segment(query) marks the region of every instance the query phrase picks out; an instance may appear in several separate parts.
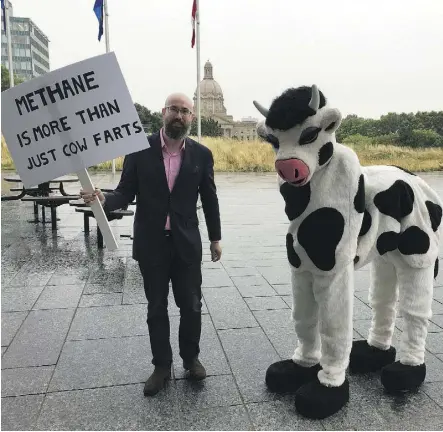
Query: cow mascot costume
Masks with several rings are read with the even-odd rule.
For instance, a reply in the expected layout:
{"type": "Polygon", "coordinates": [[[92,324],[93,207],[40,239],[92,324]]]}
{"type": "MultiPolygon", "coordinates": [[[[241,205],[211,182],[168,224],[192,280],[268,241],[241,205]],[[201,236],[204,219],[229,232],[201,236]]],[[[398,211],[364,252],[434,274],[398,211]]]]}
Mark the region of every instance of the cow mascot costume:
{"type": "Polygon", "coordinates": [[[285,212],[290,222],[286,240],[287,257],[291,267],[293,298],[292,314],[298,341],[292,358],[271,364],[266,373],[266,384],[272,392],[295,392],[295,407],[300,414],[310,418],[321,419],[338,412],[349,401],[349,385],[346,375],[347,366],[354,373],[381,371],[381,383],[389,392],[402,392],[415,389],[425,380],[426,371],[424,355],[428,321],[431,316],[434,278],[438,270],[439,239],[441,235],[442,204],[438,195],[420,177],[394,166],[378,166],[362,167],[356,154],[352,149],[336,142],[335,133],[341,122],[341,112],[330,106],[322,92],[315,85],[288,89],[275,99],[268,110],[254,100],[254,105],[265,118],[257,126],[259,135],[272,145],[275,151],[280,193],[285,201],[285,212]],[[353,341],[354,270],[371,263],[371,281],[369,298],[373,316],[367,340],[353,341]],[[397,361],[395,348],[391,345],[398,301],[405,323],[397,361]]]}

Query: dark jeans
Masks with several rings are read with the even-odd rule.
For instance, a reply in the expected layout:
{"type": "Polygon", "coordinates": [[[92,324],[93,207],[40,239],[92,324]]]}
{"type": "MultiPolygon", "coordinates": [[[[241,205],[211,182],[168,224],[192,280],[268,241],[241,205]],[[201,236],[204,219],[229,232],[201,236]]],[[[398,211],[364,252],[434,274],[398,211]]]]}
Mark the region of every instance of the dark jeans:
{"type": "Polygon", "coordinates": [[[199,346],[201,331],[201,300],[202,296],[201,292],[202,276],[200,262],[189,264],[183,261],[176,252],[172,237],[168,237],[168,258],[160,265],[151,266],[139,261],[139,265],[144,281],[144,287],[148,305],[147,321],[153,358],[151,363],[162,366],[170,366],[172,362],[172,352],[170,344],[170,327],[168,313],[169,280],[171,282],[175,301],[180,310],[179,342],[180,356],[186,362],[198,357],[200,351],[199,346]]]}

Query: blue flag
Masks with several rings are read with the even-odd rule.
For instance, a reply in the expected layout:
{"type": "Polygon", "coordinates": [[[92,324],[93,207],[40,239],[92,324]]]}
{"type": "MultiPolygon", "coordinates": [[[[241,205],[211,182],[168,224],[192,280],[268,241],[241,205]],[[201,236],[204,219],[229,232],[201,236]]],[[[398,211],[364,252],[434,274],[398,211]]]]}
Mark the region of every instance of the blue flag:
{"type": "Polygon", "coordinates": [[[1,6],[3,14],[3,21],[4,31],[6,35],[6,21],[5,4],[5,0],[1,0],[1,6]]]}
{"type": "MultiPolygon", "coordinates": [[[[103,11],[104,5],[103,0],[95,0],[94,8],[93,8],[95,15],[96,15],[99,22],[99,29],[98,40],[100,41],[103,34],[103,19],[104,15],[103,11]]],[[[4,0],[2,0],[3,3],[4,0]]]]}

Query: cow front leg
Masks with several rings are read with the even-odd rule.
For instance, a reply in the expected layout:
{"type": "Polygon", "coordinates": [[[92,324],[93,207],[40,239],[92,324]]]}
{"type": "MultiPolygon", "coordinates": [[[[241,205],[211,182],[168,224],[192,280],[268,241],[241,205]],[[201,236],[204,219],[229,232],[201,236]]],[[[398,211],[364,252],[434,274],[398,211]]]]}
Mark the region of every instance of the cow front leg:
{"type": "Polygon", "coordinates": [[[403,392],[417,389],[423,382],[426,376],[425,353],[425,346],[429,321],[432,315],[433,285],[434,267],[419,269],[402,266],[397,268],[399,284],[400,309],[404,318],[404,325],[400,348],[398,356],[399,360],[383,368],[381,372],[381,382],[388,392],[403,392]]]}
{"type": "Polygon", "coordinates": [[[318,305],[314,297],[312,284],[313,284],[312,274],[308,273],[298,273],[292,270],[292,280],[293,302],[292,315],[295,325],[295,331],[298,339],[296,348],[292,359],[287,359],[273,363],[266,371],[266,384],[271,391],[282,393],[288,393],[297,391],[300,387],[308,382],[315,380],[320,369],[319,361],[321,356],[318,326],[318,305]]]}
{"type": "Polygon", "coordinates": [[[349,401],[349,383],[345,376],[345,372],[348,365],[352,342],[352,323],[354,267],[352,263],[341,272],[331,276],[316,276],[314,280],[314,294],[319,306],[319,319],[322,356],[320,362],[322,369],[318,374],[317,379],[301,387],[296,393],[295,404],[297,411],[304,416],[315,419],[325,418],[339,411],[349,401]]]}

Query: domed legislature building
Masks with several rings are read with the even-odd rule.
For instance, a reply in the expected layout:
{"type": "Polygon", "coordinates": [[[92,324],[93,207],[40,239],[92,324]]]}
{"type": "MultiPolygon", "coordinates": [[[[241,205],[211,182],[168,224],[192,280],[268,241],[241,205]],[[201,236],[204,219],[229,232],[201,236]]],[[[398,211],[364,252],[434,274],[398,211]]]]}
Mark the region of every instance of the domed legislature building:
{"type": "MultiPolygon", "coordinates": [[[[223,136],[229,138],[235,138],[241,140],[252,140],[257,138],[256,127],[257,119],[252,117],[244,118],[240,121],[234,121],[233,117],[227,114],[227,111],[224,105],[224,99],[221,87],[213,77],[213,66],[208,60],[204,67],[204,77],[200,84],[201,117],[211,118],[219,123],[223,131],[223,136]]],[[[196,109],[197,93],[197,89],[194,94],[194,109],[196,109]]]]}

